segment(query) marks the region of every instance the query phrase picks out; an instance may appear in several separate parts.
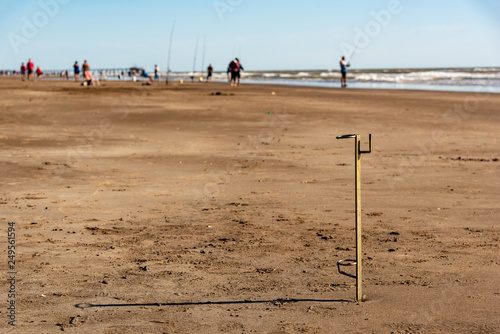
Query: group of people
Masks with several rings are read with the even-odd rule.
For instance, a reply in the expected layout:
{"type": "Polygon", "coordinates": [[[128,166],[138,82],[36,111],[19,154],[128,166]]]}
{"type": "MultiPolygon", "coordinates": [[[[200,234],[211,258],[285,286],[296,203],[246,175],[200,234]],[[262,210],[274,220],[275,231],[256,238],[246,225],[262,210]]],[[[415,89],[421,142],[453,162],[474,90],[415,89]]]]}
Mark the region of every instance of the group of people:
{"type": "MultiPolygon", "coordinates": [[[[92,72],[88,63],[85,59],[80,69],[80,66],[76,60],[73,66],[75,81],[79,81],[80,74],[83,72],[84,80],[84,84],[89,86],[94,84],[97,80],[92,76],[92,72]]],[[[151,74],[143,70],[139,71],[134,68],[129,70],[128,74],[135,82],[137,79],[137,73],[141,77],[149,79],[147,83],[148,85],[152,84],[153,80],[160,80],[160,69],[158,65],[155,65],[154,70],[154,76],[151,74]]],[[[118,74],[118,78],[121,79],[125,74],[122,70],[121,74],[118,74]]],[[[103,78],[104,72],[101,69],[100,73],[102,79],[103,78]]]]}
{"type": "MultiPolygon", "coordinates": [[[[241,73],[244,69],[238,58],[236,58],[230,62],[227,69],[228,80],[231,86],[236,86],[240,85],[241,73]]],[[[39,66],[38,66],[36,70],[33,62],[30,58],[27,63],[28,64],[22,63],[20,70],[22,81],[26,80],[30,81],[34,80],[34,76],[36,72],[38,78],[42,78],[43,72],[39,66]]],[[[93,85],[93,80],[89,65],[85,59],[83,64],[81,70],[77,60],[73,65],[75,81],[79,81],[80,72],[83,72],[84,78],[84,83],[87,85],[93,85]]],[[[347,88],[347,69],[350,65],[343,56],[340,61],[341,83],[342,88],[347,88]]],[[[207,69],[207,82],[212,82],[214,69],[211,63],[207,69]]],[[[159,80],[160,76],[160,71],[158,65],[154,66],[154,80],[159,80]]],[[[144,72],[149,79],[150,84],[152,83],[153,79],[148,73],[144,72]]]]}
{"type": "MultiPolygon", "coordinates": [[[[228,78],[232,87],[240,84],[240,72],[244,69],[238,58],[236,58],[230,62],[227,70],[228,78]]],[[[85,60],[80,69],[79,61],[75,61],[73,68],[75,81],[79,81],[80,75],[83,71],[84,81],[85,85],[93,85],[93,80],[89,65],[86,60],[85,60]]],[[[36,70],[33,62],[30,58],[27,63],[28,64],[22,63],[20,70],[22,80],[34,80],[34,74],[36,73],[38,78],[42,77],[43,73],[39,65],[36,70]]],[[[213,72],[212,64],[211,63],[207,69],[207,82],[212,82],[213,72]]],[[[155,65],[154,69],[154,80],[159,80],[160,76],[160,70],[158,65],[155,65]]],[[[149,78],[149,82],[152,83],[153,77],[146,72],[144,72],[144,76],[149,78]]]]}
{"type": "MultiPolygon", "coordinates": [[[[33,62],[30,58],[26,64],[24,62],[21,64],[20,71],[22,81],[26,80],[30,81],[34,80],[34,75],[36,74],[39,80],[44,74],[40,67],[41,66],[37,66],[36,70],[33,62]]],[[[82,70],[84,74],[85,80],[88,85],[92,84],[92,77],[89,66],[86,60],[85,60],[82,66],[82,70]]],[[[80,67],[77,61],[75,61],[74,66],[74,72],[75,80],[77,81],[79,80],[79,76],[81,72],[80,67]]],[[[61,76],[68,78],[68,72],[66,71],[61,72],[61,76]]]]}
{"type": "MultiPolygon", "coordinates": [[[[230,62],[227,69],[227,73],[228,81],[230,82],[231,86],[237,86],[240,84],[241,72],[244,69],[240,62],[238,58],[236,58],[230,62]]],[[[213,69],[214,71],[212,64],[209,64],[209,65],[207,69],[207,73],[206,82],[212,82],[213,76],[213,69]]]]}
{"type": "MultiPolygon", "coordinates": [[[[238,58],[231,61],[228,67],[227,71],[228,79],[231,85],[232,86],[236,86],[240,85],[241,71],[244,69],[240,62],[238,58]]],[[[351,66],[346,60],[343,55],[340,61],[341,83],[341,88],[347,88],[347,68],[351,66]]],[[[207,69],[207,82],[212,82],[213,68],[211,63],[207,69]]]]}
{"type": "Polygon", "coordinates": [[[74,64],[73,67],[74,71],[75,81],[79,81],[79,77],[81,72],[83,72],[84,78],[84,83],[89,86],[93,84],[93,80],[89,65],[85,59],[82,65],[81,70],[77,60],[74,64]]]}
{"type": "Polygon", "coordinates": [[[235,59],[231,61],[227,70],[228,78],[230,74],[230,79],[229,79],[231,86],[238,86],[240,83],[241,71],[244,70],[244,69],[240,62],[238,58],[235,58],[235,59]]]}
{"type": "Polygon", "coordinates": [[[43,72],[39,66],[37,67],[36,71],[35,71],[35,67],[33,62],[30,58],[26,64],[23,62],[21,65],[20,71],[21,75],[22,81],[28,80],[29,81],[33,81],[34,79],[34,74],[36,73],[37,74],[37,78],[41,78],[43,74],[43,72]]]}
{"type": "MultiPolygon", "coordinates": [[[[238,58],[231,61],[227,69],[228,79],[230,82],[231,86],[237,86],[240,84],[241,72],[244,69],[240,62],[238,58]]],[[[340,61],[341,83],[341,88],[347,88],[347,67],[350,67],[350,64],[346,60],[343,55],[340,61]]],[[[213,69],[211,63],[208,68],[207,81],[211,82],[212,78],[213,69]]]]}

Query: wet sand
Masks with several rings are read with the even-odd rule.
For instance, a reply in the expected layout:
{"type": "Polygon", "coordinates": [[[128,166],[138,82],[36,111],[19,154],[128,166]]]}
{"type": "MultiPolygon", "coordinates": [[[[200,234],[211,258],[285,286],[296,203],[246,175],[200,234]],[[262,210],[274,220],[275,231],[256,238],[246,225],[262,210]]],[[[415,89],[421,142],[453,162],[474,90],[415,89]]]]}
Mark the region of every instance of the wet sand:
{"type": "Polygon", "coordinates": [[[362,90],[250,85],[197,84],[144,86],[130,82],[103,82],[97,87],[82,87],[74,82],[44,81],[29,83],[0,77],[0,150],[2,277],[7,277],[7,222],[16,222],[16,329],[7,324],[8,281],[1,279],[0,331],[26,333],[214,333],[492,333],[500,332],[499,207],[500,189],[499,116],[500,95],[445,92],[362,90]],[[362,156],[362,205],[365,303],[354,303],[354,279],[338,274],[336,261],[354,257],[354,156],[352,140],[336,140],[334,136],[359,132],[365,149],[369,132],[373,137],[373,152],[362,156]]]}

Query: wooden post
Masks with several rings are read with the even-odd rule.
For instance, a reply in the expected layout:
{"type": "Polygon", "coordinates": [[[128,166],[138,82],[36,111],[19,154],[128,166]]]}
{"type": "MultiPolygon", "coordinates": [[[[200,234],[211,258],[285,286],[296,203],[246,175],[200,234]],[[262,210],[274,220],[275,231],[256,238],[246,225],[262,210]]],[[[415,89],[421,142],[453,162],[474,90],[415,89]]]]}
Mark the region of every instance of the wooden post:
{"type": "Polygon", "coordinates": [[[356,216],[355,221],[356,245],[356,301],[361,302],[362,300],[362,239],[361,216],[361,162],[360,137],[358,134],[355,139],[355,212],[356,216]]]}
{"type": "Polygon", "coordinates": [[[363,301],[362,286],[362,277],[363,279],[362,270],[362,236],[361,213],[361,154],[371,153],[372,148],[371,133],[369,136],[369,151],[361,151],[361,144],[360,135],[356,134],[350,134],[348,135],[338,136],[335,138],[339,139],[354,138],[355,160],[355,232],[356,254],[355,260],[350,259],[344,260],[339,260],[337,263],[339,273],[356,279],[356,295],[355,299],[358,303],[363,301]],[[354,264],[356,267],[356,274],[354,275],[341,270],[341,266],[349,266],[354,264]]]}

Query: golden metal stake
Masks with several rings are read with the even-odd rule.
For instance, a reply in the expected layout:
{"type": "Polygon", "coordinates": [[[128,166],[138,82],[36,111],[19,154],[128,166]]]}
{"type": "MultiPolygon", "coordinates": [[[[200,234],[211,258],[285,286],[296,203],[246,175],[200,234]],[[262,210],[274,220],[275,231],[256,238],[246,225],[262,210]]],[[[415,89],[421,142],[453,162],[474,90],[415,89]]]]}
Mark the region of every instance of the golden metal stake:
{"type": "Polygon", "coordinates": [[[348,134],[350,135],[337,136],[336,139],[355,138],[355,210],[356,242],[356,260],[341,260],[337,262],[338,269],[340,273],[356,279],[356,301],[361,302],[363,301],[362,286],[362,239],[361,216],[361,154],[371,153],[372,148],[371,133],[369,136],[369,151],[361,151],[360,135],[356,134],[348,134]],[[353,275],[340,270],[340,266],[347,266],[350,265],[356,265],[356,275],[353,275]]]}

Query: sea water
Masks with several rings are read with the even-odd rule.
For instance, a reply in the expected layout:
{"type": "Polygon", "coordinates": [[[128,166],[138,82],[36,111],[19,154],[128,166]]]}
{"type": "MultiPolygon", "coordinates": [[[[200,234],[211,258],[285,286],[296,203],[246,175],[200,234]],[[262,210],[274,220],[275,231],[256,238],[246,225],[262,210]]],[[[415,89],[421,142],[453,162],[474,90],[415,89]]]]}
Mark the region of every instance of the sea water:
{"type": "MultiPolygon", "coordinates": [[[[460,91],[479,92],[500,93],[500,68],[445,68],[441,69],[388,69],[366,70],[352,70],[347,72],[347,82],[349,88],[372,89],[411,89],[449,91],[460,91]]],[[[311,86],[324,87],[340,87],[340,72],[335,70],[326,70],[322,71],[314,70],[312,71],[286,71],[242,72],[242,82],[311,86]]]]}
{"type": "MultiPolygon", "coordinates": [[[[396,89],[419,90],[454,91],[500,93],[500,67],[489,68],[447,68],[425,69],[383,69],[347,70],[347,82],[349,88],[366,89],[396,89]]],[[[272,84],[340,88],[340,72],[336,70],[291,70],[287,71],[241,71],[241,83],[272,84]]],[[[170,74],[171,80],[179,80],[190,81],[191,75],[195,78],[206,75],[203,73],[175,72],[170,74]]],[[[214,72],[213,80],[219,82],[227,81],[227,74],[223,72],[214,72]]]]}

